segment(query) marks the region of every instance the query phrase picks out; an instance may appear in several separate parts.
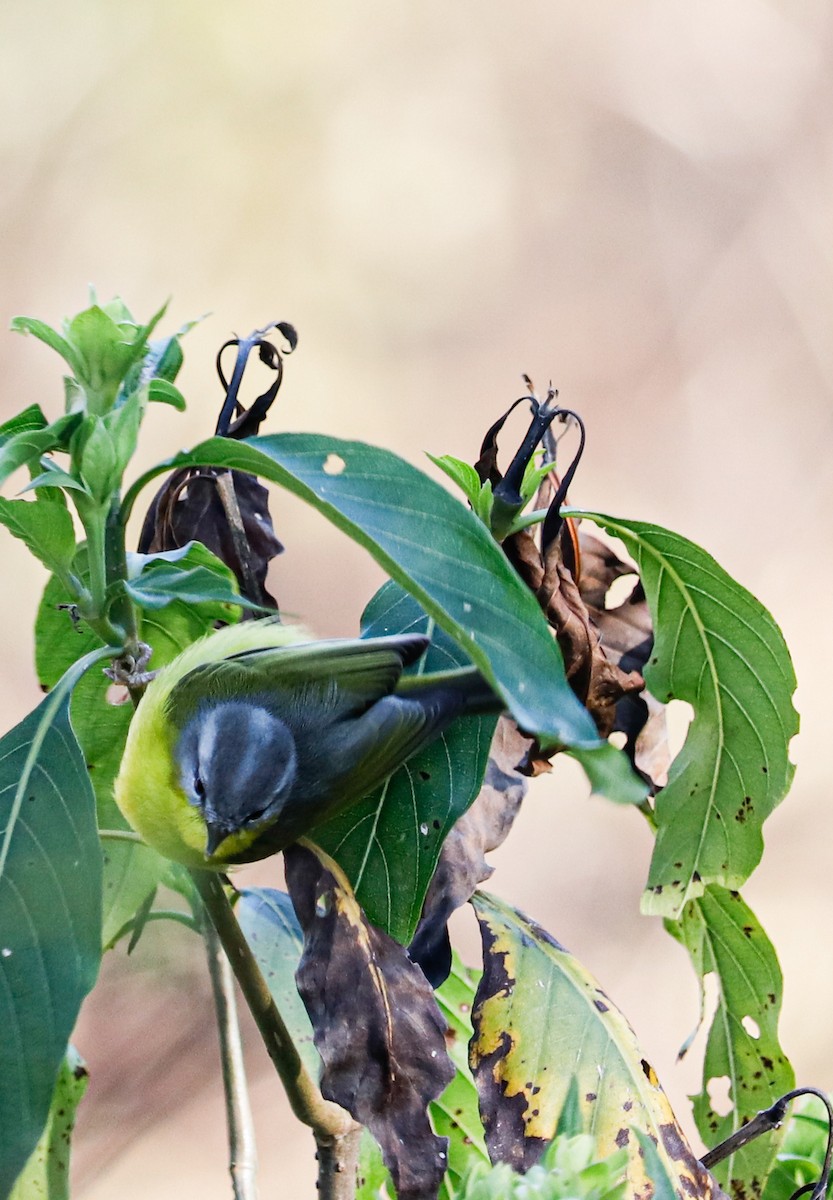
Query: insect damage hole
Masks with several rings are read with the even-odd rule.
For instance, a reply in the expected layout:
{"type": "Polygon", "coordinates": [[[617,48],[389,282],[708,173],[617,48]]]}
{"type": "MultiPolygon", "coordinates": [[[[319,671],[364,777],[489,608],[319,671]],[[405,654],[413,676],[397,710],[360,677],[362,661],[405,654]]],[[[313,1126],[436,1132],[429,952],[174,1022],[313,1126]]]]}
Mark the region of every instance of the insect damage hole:
{"type": "Polygon", "coordinates": [[[334,476],[341,474],[345,470],[346,462],[342,457],[334,453],[330,453],[325,460],[322,467],[323,472],[329,475],[334,476]]]}
{"type": "Polygon", "coordinates": [[[742,1026],[750,1037],[756,1040],[760,1038],[760,1028],[757,1022],[750,1016],[747,1015],[742,1018],[742,1026]]]}
{"type": "Polygon", "coordinates": [[[665,712],[669,753],[672,760],[682,748],[686,739],[689,727],[694,715],[694,710],[688,702],[682,700],[672,699],[666,706],[665,712]]]}
{"type": "Polygon", "coordinates": [[[613,580],[604,596],[604,606],[606,610],[618,608],[628,600],[640,578],[634,572],[629,572],[613,580]]]}
{"type": "Polygon", "coordinates": [[[706,1087],[711,1107],[718,1116],[725,1116],[732,1112],[734,1106],[730,1095],[731,1083],[729,1076],[712,1077],[708,1081],[706,1087]]]}

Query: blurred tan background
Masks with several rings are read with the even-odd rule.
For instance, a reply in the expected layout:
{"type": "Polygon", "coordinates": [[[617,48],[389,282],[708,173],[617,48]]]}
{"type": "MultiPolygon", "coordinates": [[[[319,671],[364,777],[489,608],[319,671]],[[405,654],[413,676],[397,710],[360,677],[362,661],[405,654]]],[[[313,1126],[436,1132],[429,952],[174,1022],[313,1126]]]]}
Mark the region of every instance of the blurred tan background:
{"type": "MultiPolygon", "coordinates": [[[[312,429],[376,441],[425,466],[424,450],[473,458],[484,429],[520,391],[522,370],[543,386],[550,376],[588,424],[589,444],[573,499],[623,515],[652,519],[697,539],[773,610],[795,655],[803,723],[795,791],[767,826],[767,860],[744,892],[777,944],[787,979],[782,1034],[801,1081],[833,1087],[830,828],[831,512],[833,497],[831,383],[833,12],[823,0],[649,0],[500,3],[221,3],[4,0],[0,10],[2,327],[18,312],[54,321],[85,306],[88,281],[106,298],[117,291],[143,319],[170,294],[169,330],[209,309],[212,315],[186,338],[186,416],[159,407],[148,420],[141,461],[147,464],[210,433],[220,396],[212,360],[221,341],[277,318],[295,322],[301,337],[268,429],[312,429]]],[[[76,1195],[82,1200],[227,1196],[220,1091],[204,968],[185,931],[154,929],[131,959],[112,953],[77,1034],[93,1075],[77,1133],[76,1195]]],[[[589,965],[629,1017],[689,1129],[686,1091],[695,1090],[702,1040],[681,1067],[673,1059],[697,1017],[696,983],[682,951],[637,909],[650,847],[639,817],[587,796],[581,775],[566,762],[534,788],[511,842],[495,856],[494,889],[536,917],[589,965]]],[[[287,550],[271,577],[281,604],[323,633],[349,633],[380,577],[374,565],[320,519],[278,496],[272,509],[287,550]]],[[[31,663],[31,623],[43,576],[19,544],[2,535],[0,720],[6,729],[38,701],[31,663]]],[[[294,1125],[254,1038],[249,1059],[258,1114],[263,1195],[313,1196],[312,1140],[294,1125]]],[[[0,417],[36,401],[55,414],[61,406],[60,362],[43,345],[5,333],[0,417]]],[[[458,937],[472,960],[477,946],[469,918],[459,918],[458,937]]]]}

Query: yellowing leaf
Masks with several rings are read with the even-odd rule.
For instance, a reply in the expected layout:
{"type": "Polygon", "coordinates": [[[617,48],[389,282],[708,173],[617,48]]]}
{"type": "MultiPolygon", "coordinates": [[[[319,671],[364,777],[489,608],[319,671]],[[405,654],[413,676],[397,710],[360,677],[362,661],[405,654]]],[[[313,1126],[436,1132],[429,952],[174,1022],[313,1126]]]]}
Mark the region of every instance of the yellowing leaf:
{"type": "Polygon", "coordinates": [[[476,998],[473,1019],[475,1034],[471,1049],[472,1066],[480,1095],[481,1112],[491,1159],[507,1162],[517,1170],[526,1170],[539,1159],[555,1133],[574,1077],[585,1130],[594,1135],[600,1159],[623,1147],[629,1151],[629,1196],[643,1200],[654,1193],[635,1131],[640,1130],[654,1141],[660,1158],[680,1197],[709,1199],[723,1196],[718,1184],[692,1153],[650,1064],[643,1057],[629,1024],[589,973],[543,929],[496,898],[477,892],[472,900],[481,926],[484,949],[484,974],[476,998]]]}

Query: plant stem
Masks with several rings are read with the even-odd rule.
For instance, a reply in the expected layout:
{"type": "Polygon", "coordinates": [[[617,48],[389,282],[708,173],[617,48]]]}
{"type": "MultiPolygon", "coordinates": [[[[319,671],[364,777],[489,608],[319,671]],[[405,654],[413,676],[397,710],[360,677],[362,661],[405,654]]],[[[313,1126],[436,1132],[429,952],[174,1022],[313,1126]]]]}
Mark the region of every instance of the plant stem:
{"type": "Polygon", "coordinates": [[[317,1194],[318,1200],[354,1200],[356,1192],[358,1163],[362,1131],[360,1126],[356,1125],[351,1129],[338,1137],[326,1141],[316,1137],[318,1169],[317,1194]]]}
{"type": "Polygon", "coordinates": [[[337,1143],[356,1128],[355,1123],[347,1112],[339,1106],[324,1099],[301,1059],[248,944],[233,913],[220,878],[214,871],[192,870],[191,876],[212,922],[283,1085],[293,1111],[300,1121],[313,1129],[319,1148],[337,1143]]]}
{"type": "MultiPolygon", "coordinates": [[[[115,493],[112,497],[106,520],[104,534],[104,550],[107,587],[127,579],[127,568],[125,538],[125,527],[121,519],[121,509],[119,493],[115,493]]],[[[114,603],[114,623],[124,630],[125,640],[128,646],[137,644],[139,640],[138,623],[135,605],[129,595],[122,591],[114,603]]]]}
{"type": "Polygon", "coordinates": [[[257,1200],[257,1158],[252,1114],[245,1071],[242,1042],[237,1015],[233,974],[214,925],[210,920],[204,920],[202,924],[218,1026],[229,1144],[229,1167],[235,1200],[257,1200]]]}

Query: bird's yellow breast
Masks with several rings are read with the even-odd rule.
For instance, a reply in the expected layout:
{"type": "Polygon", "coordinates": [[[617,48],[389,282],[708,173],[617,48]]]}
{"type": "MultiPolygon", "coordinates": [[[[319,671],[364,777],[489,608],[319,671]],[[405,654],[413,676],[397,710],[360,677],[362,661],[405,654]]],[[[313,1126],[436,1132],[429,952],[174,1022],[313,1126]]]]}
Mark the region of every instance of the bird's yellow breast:
{"type": "Polygon", "coordinates": [[[129,824],[148,844],[166,857],[193,868],[227,869],[228,859],[246,850],[256,838],[256,833],[237,833],[226,839],[212,858],[204,857],[207,831],[199,810],[190,804],[180,785],[175,750],[179,732],[170,719],[167,709],[169,697],[177,682],[198,666],[251,650],[281,646],[308,640],[309,634],[303,629],[270,621],[256,621],[228,627],[196,642],[185,650],[154,679],[148,687],[131,722],[119,773],[114,786],[116,802],[129,824]]]}

